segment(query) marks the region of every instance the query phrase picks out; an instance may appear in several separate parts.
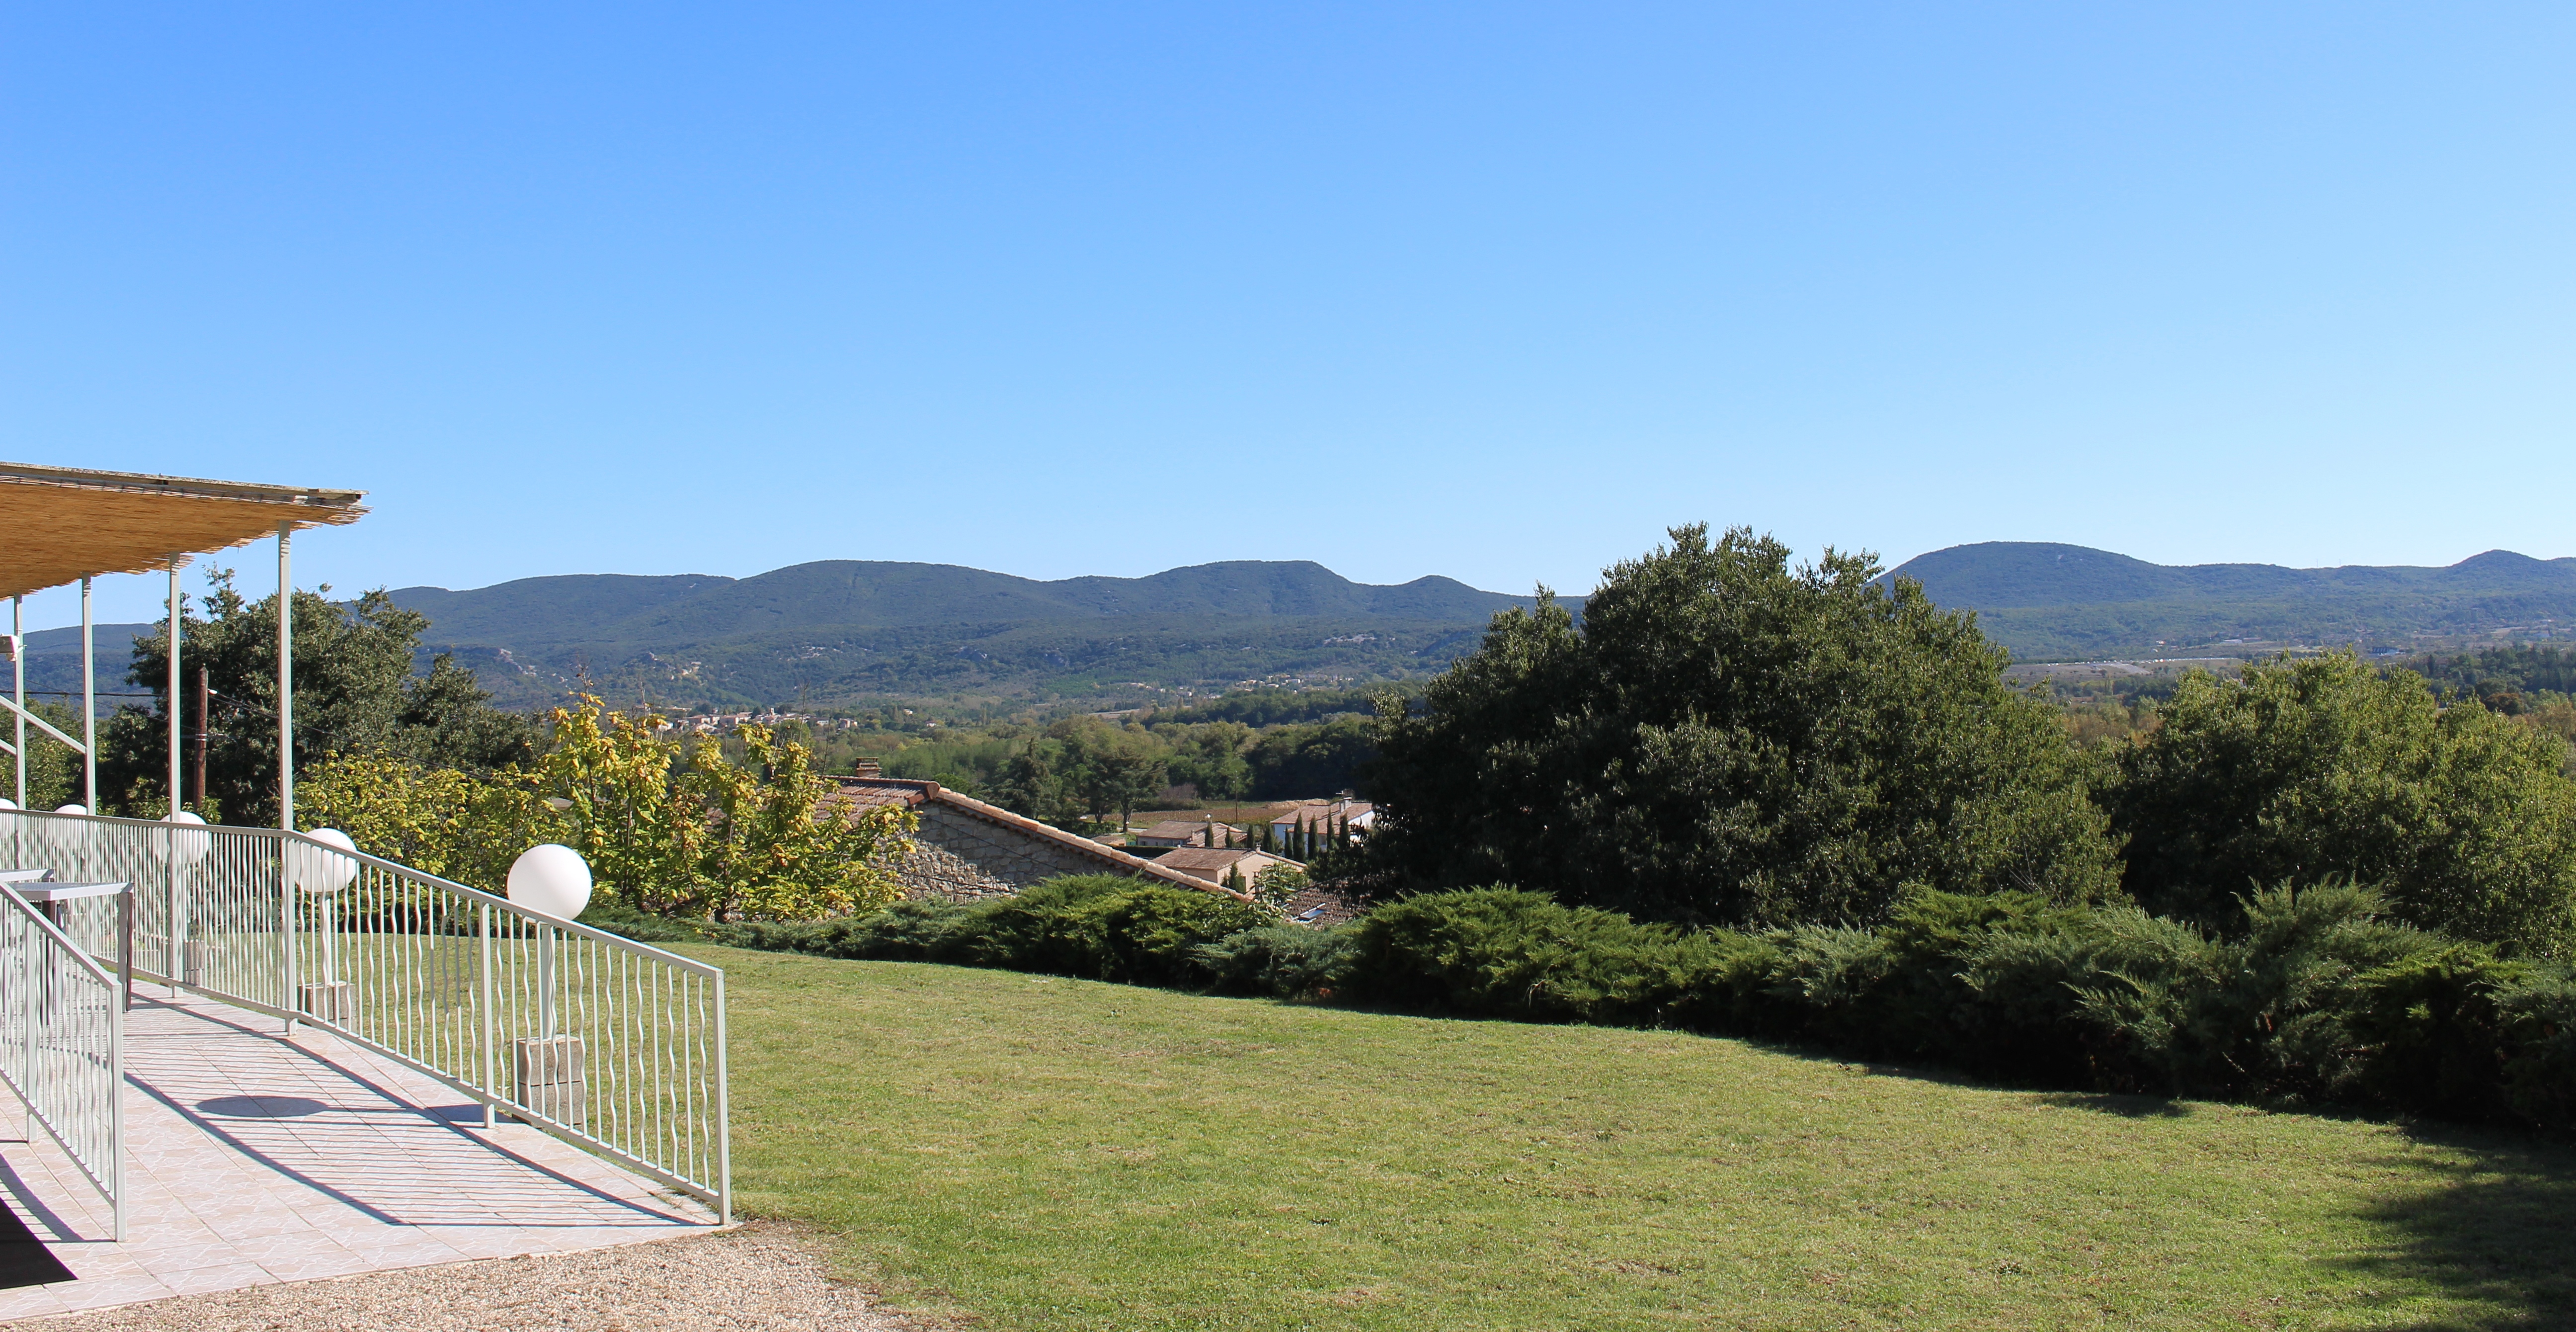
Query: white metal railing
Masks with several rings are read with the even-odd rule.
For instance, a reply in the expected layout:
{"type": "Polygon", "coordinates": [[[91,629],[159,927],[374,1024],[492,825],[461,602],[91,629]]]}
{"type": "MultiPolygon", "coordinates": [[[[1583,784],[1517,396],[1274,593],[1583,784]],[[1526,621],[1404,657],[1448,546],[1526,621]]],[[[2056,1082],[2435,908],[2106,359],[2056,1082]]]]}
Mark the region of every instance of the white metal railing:
{"type": "MultiPolygon", "coordinates": [[[[491,894],[282,830],[0,810],[0,859],[68,879],[121,880],[135,885],[133,974],[286,1020],[310,1023],[433,1077],[485,1106],[486,1124],[512,1116],[706,1201],[731,1220],[725,991],[722,969],[581,925],[537,914],[491,894]]],[[[76,902],[66,933],[96,957],[114,955],[116,925],[111,912],[76,902]]]]}
{"type": "MultiPolygon", "coordinates": [[[[0,882],[0,1079],[25,1105],[29,1141],[41,1127],[112,1206],[115,1240],[125,1239],[127,1211],[123,1122],[123,984],[14,888],[0,882]]],[[[109,904],[106,918],[114,920],[116,896],[85,899],[109,904]]]]}

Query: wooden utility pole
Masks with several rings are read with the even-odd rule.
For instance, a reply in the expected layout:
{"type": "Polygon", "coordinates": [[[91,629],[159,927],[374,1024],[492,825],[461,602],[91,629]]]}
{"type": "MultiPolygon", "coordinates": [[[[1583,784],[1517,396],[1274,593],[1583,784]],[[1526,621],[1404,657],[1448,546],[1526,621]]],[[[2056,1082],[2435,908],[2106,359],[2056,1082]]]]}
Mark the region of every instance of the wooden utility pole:
{"type": "Polygon", "coordinates": [[[210,693],[208,668],[201,663],[197,669],[196,698],[197,724],[194,753],[194,785],[196,806],[201,813],[207,805],[208,733],[210,729],[210,693]]]}

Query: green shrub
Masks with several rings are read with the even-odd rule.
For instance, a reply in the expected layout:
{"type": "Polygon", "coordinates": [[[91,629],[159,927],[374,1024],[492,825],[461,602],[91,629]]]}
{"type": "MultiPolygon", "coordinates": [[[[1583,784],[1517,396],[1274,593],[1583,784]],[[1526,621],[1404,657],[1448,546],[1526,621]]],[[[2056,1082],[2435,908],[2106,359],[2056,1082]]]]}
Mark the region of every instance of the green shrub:
{"type": "Polygon", "coordinates": [[[1261,994],[1284,999],[1333,998],[1345,987],[1358,951],[1353,933],[1347,929],[1321,930],[1282,924],[1243,930],[1193,950],[1194,961],[1216,987],[1235,993],[1261,994]]]}
{"type": "Polygon", "coordinates": [[[968,904],[907,900],[868,915],[816,922],[677,923],[620,912],[601,913],[605,928],[659,941],[694,941],[846,959],[947,962],[1147,984],[1201,987],[1215,979],[1195,951],[1241,932],[1277,925],[1277,916],[1217,895],[1113,875],[1059,877],[1033,885],[1017,895],[968,904]]]}
{"type": "Polygon", "coordinates": [[[1651,1022],[1680,995],[1706,950],[1670,926],[1636,924],[1625,916],[1590,908],[1568,908],[1541,894],[1498,886],[1419,895],[1382,905],[1369,913],[1357,928],[1350,994],[1369,1002],[1479,1016],[1507,1016],[1536,1021],[1651,1022]]]}
{"type": "MultiPolygon", "coordinates": [[[[1547,1022],[1648,1023],[1816,1044],[1855,1056],[1921,1058],[2033,1084],[2276,1102],[2354,1104],[2451,1117],[2565,1125],[2576,1120],[2576,975],[2563,967],[2499,959],[2492,950],[2393,923],[2374,891],[2336,883],[2262,890],[2239,901],[2235,925],[2224,934],[2129,907],[2078,907],[2035,894],[1963,895],[1913,889],[1878,929],[1810,926],[1754,934],[1717,929],[1685,933],[1507,888],[1460,890],[1403,898],[1364,917],[1336,958],[1349,997],[1419,1010],[1547,1022]]],[[[1248,979],[1264,957],[1248,937],[1209,952],[1209,967],[1248,979]]],[[[1293,991],[1236,978],[1228,983],[1275,994],[1293,991]]]]}
{"type": "MultiPolygon", "coordinates": [[[[1227,898],[1112,875],[1052,879],[1013,896],[967,905],[909,902],[863,917],[815,923],[695,924],[690,939],[843,958],[939,961],[1282,998],[1347,1000],[1467,1016],[1681,1028],[1817,1044],[1855,1056],[1924,1059],[2030,1084],[2294,1103],[2333,1103],[2576,1130],[2576,969],[2521,959],[2386,920],[2378,894],[2346,884],[2266,889],[2239,900],[2237,921],[2225,934],[2124,906],[2085,908],[2034,894],[1975,896],[1912,889],[1877,929],[1810,926],[1768,932],[1684,931],[1501,886],[1400,898],[1341,930],[1308,930],[1227,898]]],[[[681,928],[612,910],[590,914],[607,927],[681,928]]]]}
{"type": "Polygon", "coordinates": [[[2494,1002],[2507,1051],[2503,1073],[2506,1106],[2514,1119],[2561,1132],[2576,1130],[2576,971],[2564,965],[2540,965],[2497,985],[2494,1002]]]}
{"type": "Polygon", "coordinates": [[[2243,899],[2244,937],[2216,939],[2191,926],[2129,910],[2102,913],[2112,932],[2114,965],[2102,967],[2090,983],[2070,980],[2082,998],[2081,1011],[2127,1062],[2103,1069],[2107,1081],[2136,1077],[2139,1089],[2186,1095],[2259,1099],[2336,1099],[2367,1080],[2360,1035],[2352,1028],[2359,977],[2441,946],[2439,938],[2381,920],[2378,895],[2344,884],[2299,890],[2284,885],[2243,899]]]}
{"type": "Polygon", "coordinates": [[[2358,976],[2348,1000],[2348,1022],[2355,1036],[2369,1047],[2354,1080],[2371,1098],[2388,1105],[2458,1119],[2486,1119],[2507,1111],[2503,1074],[2507,1054],[2498,991],[2521,980],[2527,967],[2498,959],[2488,947],[2470,943],[2456,943],[2423,951],[2358,976]]]}
{"type": "Polygon", "coordinates": [[[1114,875],[1064,876],[1035,884],[1016,895],[977,904],[982,926],[964,945],[963,958],[982,965],[1133,983],[1199,988],[1211,980],[1194,951],[1235,933],[1276,923],[1276,915],[1216,894],[1114,875]]]}
{"type": "Polygon", "coordinates": [[[744,922],[700,927],[707,940],[739,947],[798,952],[852,960],[956,961],[984,928],[984,918],[972,906],[936,901],[903,901],[865,916],[816,922],[744,922]]]}

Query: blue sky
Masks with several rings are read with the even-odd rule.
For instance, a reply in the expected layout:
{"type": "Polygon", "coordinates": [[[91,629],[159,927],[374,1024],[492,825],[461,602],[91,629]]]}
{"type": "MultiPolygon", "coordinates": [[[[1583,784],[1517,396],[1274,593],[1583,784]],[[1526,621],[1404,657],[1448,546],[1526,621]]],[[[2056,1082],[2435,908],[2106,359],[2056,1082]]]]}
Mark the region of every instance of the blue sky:
{"type": "MultiPolygon", "coordinates": [[[[1313,559],[1372,583],[1443,572],[1489,588],[1587,588],[1599,567],[1694,519],[1903,557],[1982,539],[2076,541],[2164,562],[2447,563],[2491,547],[2568,556],[2576,466],[2573,11],[2563,6],[1443,6],[12,6],[0,23],[0,457],[368,489],[374,516],[299,547],[299,574],[347,589],[587,571],[748,573],[820,557],[949,561],[1045,578],[1241,558],[1313,559]]],[[[107,618],[144,618],[154,580],[111,580],[107,618]]],[[[76,615],[68,595],[45,594],[34,624],[76,615]]],[[[264,549],[239,556],[253,590],[268,585],[264,549]]]]}

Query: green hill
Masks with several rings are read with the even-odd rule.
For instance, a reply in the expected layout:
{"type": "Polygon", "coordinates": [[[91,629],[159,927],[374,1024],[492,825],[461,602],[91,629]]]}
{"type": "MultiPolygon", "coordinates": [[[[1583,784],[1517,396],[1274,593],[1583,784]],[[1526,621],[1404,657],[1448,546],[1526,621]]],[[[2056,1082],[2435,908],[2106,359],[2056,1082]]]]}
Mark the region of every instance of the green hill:
{"type": "Polygon", "coordinates": [[[2107,551],[2052,543],[1993,542],[1947,548],[1909,560],[1889,575],[1917,579],[1937,604],[1977,610],[1986,632],[2021,658],[2039,660],[2120,656],[2175,656],[2197,651],[2231,654],[2291,647],[2359,643],[2375,653],[2425,650],[2500,639],[2562,639],[2576,623],[2576,557],[2542,561],[2508,551],[2490,551],[2446,567],[2347,567],[2316,569],[2236,564],[2161,566],[2107,551]]]}

